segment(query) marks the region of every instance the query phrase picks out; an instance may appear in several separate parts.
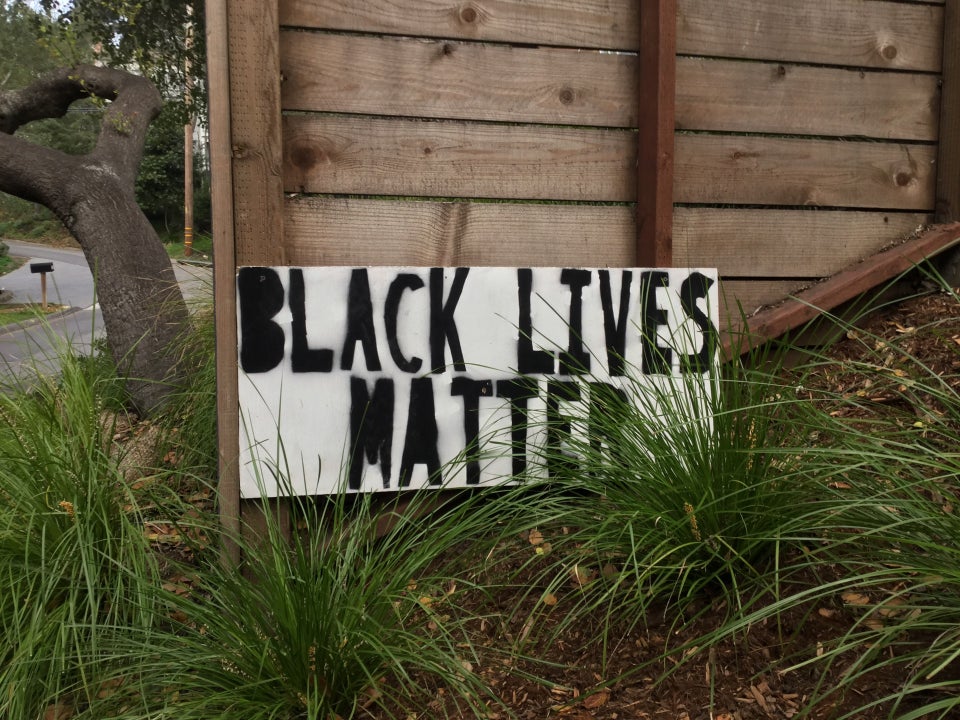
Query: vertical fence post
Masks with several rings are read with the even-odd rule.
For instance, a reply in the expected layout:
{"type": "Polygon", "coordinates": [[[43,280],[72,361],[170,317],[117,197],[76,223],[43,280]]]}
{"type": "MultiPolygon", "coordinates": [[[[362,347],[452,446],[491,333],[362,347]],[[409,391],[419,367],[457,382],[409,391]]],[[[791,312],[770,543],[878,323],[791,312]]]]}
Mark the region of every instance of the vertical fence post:
{"type": "Polygon", "coordinates": [[[944,20],[941,101],[937,167],[936,222],[951,222],[960,220],[960,0],[946,0],[944,7],[944,20]]]}
{"type": "MultiPolygon", "coordinates": [[[[283,264],[283,200],[281,171],[282,159],[281,139],[278,0],[208,0],[206,5],[210,77],[211,151],[214,204],[214,287],[217,333],[219,490],[220,514],[224,528],[236,532],[262,525],[264,511],[277,512],[281,525],[286,525],[288,504],[281,500],[265,505],[256,501],[241,502],[239,495],[239,414],[236,315],[236,269],[238,264],[283,264]]],[[[224,555],[229,562],[239,560],[239,548],[228,544],[224,555]]]]}
{"type": "Polygon", "coordinates": [[[636,261],[638,266],[667,267],[672,265],[673,186],[675,110],[676,0],[640,0],[639,99],[638,123],[639,127],[637,166],[637,232],[636,261]]]}
{"type": "Polygon", "coordinates": [[[234,213],[230,127],[231,113],[229,87],[228,13],[226,0],[209,0],[205,3],[209,91],[208,105],[209,109],[213,254],[216,259],[213,270],[215,305],[217,384],[218,500],[221,524],[225,532],[223,561],[236,565],[240,560],[239,548],[231,539],[238,536],[240,527],[238,448],[239,434],[236,353],[230,354],[228,349],[237,342],[236,335],[234,213]]]}

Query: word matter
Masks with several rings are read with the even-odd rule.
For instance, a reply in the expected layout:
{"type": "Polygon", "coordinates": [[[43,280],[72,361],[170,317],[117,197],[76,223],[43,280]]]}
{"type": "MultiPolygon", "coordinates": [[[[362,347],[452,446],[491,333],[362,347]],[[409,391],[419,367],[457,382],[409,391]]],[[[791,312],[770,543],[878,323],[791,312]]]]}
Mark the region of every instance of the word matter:
{"type": "Polygon", "coordinates": [[[242,451],[241,492],[243,497],[378,491],[426,487],[463,487],[510,482],[531,471],[541,448],[559,443],[580,424],[563,419],[591,416],[591,398],[609,388],[622,394],[674,378],[699,379],[705,389],[716,362],[718,295],[714,270],[541,268],[242,267],[237,274],[239,400],[242,451]]]}

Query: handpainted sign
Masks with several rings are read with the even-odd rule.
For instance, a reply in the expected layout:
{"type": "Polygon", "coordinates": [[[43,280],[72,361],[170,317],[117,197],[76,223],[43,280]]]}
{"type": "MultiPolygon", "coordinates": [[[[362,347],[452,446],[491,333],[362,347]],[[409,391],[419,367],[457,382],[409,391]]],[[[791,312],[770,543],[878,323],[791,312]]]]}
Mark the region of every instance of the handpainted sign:
{"type": "Polygon", "coordinates": [[[438,487],[466,487],[507,482],[528,471],[541,443],[552,442],[538,420],[562,412],[564,404],[589,404],[591,389],[601,384],[634,388],[679,377],[708,379],[715,361],[718,298],[715,271],[675,269],[324,267],[244,267],[237,272],[241,486],[242,497],[274,496],[288,492],[306,495],[438,487]]]}

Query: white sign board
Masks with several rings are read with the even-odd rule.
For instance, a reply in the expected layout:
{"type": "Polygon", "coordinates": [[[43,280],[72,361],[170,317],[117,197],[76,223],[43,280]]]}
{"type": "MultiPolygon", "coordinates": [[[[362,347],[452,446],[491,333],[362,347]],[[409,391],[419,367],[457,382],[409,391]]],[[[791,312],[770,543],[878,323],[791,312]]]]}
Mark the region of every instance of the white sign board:
{"type": "Polygon", "coordinates": [[[540,268],[243,267],[237,274],[241,488],[242,497],[276,496],[290,492],[306,495],[497,484],[530,470],[538,443],[548,442],[538,422],[566,402],[589,403],[590,388],[597,383],[631,387],[686,375],[708,378],[716,361],[717,279],[715,270],[540,268]]]}

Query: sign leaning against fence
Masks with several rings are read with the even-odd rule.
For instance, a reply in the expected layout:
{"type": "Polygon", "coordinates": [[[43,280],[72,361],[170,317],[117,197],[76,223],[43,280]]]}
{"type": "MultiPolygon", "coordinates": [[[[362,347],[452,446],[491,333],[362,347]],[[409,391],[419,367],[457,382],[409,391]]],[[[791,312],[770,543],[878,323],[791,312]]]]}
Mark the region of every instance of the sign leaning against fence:
{"type": "MultiPolygon", "coordinates": [[[[548,443],[561,443],[563,434],[544,430],[576,407],[589,409],[591,395],[605,388],[627,394],[670,383],[708,393],[717,357],[718,297],[715,270],[674,269],[326,267],[243,267],[237,272],[241,495],[248,498],[294,494],[314,495],[437,487],[467,487],[508,482],[526,472],[538,472],[534,460],[548,443]]],[[[581,424],[566,422],[565,433],[590,431],[581,424]]]]}

